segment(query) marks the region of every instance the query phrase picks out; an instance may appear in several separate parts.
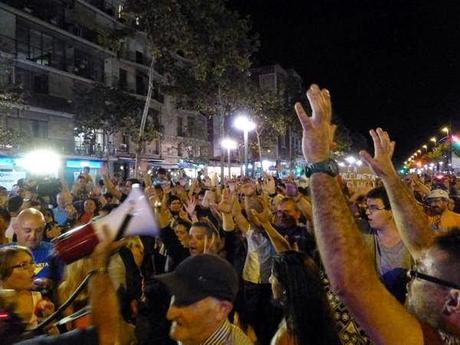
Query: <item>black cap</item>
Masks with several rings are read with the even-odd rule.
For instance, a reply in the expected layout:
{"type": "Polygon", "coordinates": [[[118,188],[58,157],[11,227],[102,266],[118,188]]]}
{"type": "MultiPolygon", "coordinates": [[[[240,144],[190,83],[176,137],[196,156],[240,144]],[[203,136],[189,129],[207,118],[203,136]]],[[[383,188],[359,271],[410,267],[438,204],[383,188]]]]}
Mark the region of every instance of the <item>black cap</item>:
{"type": "Polygon", "coordinates": [[[169,273],[156,276],[159,281],[165,284],[171,294],[175,296],[175,303],[178,305],[189,305],[208,297],[212,297],[233,302],[238,291],[238,276],[231,264],[227,261],[217,256],[205,254],[187,258],[181,263],[177,267],[174,272],[169,273]]]}

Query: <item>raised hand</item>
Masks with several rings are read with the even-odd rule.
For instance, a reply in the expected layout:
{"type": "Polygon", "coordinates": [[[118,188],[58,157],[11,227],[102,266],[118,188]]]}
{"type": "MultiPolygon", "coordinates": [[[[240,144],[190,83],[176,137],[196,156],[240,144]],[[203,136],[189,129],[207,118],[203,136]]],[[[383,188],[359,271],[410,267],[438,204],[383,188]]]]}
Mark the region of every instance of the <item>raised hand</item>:
{"type": "Polygon", "coordinates": [[[262,187],[263,191],[269,195],[272,195],[276,193],[276,185],[273,176],[266,174],[264,176],[264,179],[262,187]]]}
{"type": "Polygon", "coordinates": [[[300,103],[296,103],[295,110],[303,128],[303,133],[302,146],[305,159],[310,163],[317,163],[329,159],[331,151],[334,147],[334,135],[336,126],[331,124],[332,109],[330,95],[327,89],[320,89],[317,84],[312,84],[307,94],[312,110],[312,116],[309,117],[300,103]]]}
{"type": "Polygon", "coordinates": [[[394,151],[395,146],[395,142],[390,140],[388,133],[380,128],[375,129],[377,130],[370,130],[370,134],[373,140],[374,148],[374,158],[366,151],[361,151],[359,154],[362,159],[372,170],[376,175],[382,178],[390,176],[396,176],[397,174],[391,159],[394,151]]]}
{"type": "Polygon", "coordinates": [[[184,204],[184,208],[190,217],[192,217],[195,212],[196,207],[197,205],[197,201],[195,197],[190,197],[184,204]]]}
{"type": "Polygon", "coordinates": [[[230,191],[227,187],[222,191],[222,195],[221,200],[216,209],[220,212],[228,214],[232,212],[233,203],[234,201],[230,191]]]}
{"type": "Polygon", "coordinates": [[[269,204],[268,200],[265,198],[260,198],[261,202],[263,206],[263,210],[261,212],[257,212],[255,209],[251,209],[250,211],[256,224],[254,225],[261,226],[262,226],[270,224],[272,219],[272,215],[269,204]]]}

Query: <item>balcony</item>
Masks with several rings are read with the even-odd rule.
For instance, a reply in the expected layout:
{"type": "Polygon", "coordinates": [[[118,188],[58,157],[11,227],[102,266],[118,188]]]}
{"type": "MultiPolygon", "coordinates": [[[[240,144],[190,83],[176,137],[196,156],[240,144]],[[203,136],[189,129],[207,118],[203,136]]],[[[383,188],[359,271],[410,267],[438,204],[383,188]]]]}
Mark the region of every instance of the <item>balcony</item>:
{"type": "Polygon", "coordinates": [[[71,113],[72,111],[72,104],[67,100],[63,98],[48,95],[44,94],[33,93],[27,100],[28,105],[52,110],[57,111],[71,113]]]}
{"type": "Polygon", "coordinates": [[[10,6],[20,10],[49,23],[58,27],[64,28],[65,16],[65,10],[67,6],[66,1],[58,0],[42,0],[38,1],[28,0],[3,0],[3,2],[10,6]]]}

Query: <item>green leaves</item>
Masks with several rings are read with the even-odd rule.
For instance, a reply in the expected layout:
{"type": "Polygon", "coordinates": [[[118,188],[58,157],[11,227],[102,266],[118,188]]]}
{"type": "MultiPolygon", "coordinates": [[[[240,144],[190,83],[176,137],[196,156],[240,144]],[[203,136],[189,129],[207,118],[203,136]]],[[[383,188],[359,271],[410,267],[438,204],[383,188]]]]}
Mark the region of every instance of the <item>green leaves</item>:
{"type": "MultiPolygon", "coordinates": [[[[74,106],[76,134],[84,134],[88,137],[93,136],[95,131],[101,131],[107,135],[118,133],[129,135],[133,141],[137,142],[143,107],[143,103],[134,97],[120,90],[100,84],[95,84],[94,87],[86,88],[81,86],[75,89],[75,97],[74,106]]],[[[148,117],[142,141],[149,142],[158,137],[160,128],[158,114],[151,113],[148,117]]]]}

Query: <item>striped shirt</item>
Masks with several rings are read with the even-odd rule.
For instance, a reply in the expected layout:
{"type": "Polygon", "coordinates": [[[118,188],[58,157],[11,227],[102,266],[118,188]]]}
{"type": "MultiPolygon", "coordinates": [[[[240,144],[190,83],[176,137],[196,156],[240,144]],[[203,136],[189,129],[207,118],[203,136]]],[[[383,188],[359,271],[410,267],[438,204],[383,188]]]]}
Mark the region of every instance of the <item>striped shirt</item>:
{"type": "Polygon", "coordinates": [[[236,326],[232,324],[227,320],[206,340],[201,345],[254,345],[249,339],[242,331],[241,329],[236,326]]]}

